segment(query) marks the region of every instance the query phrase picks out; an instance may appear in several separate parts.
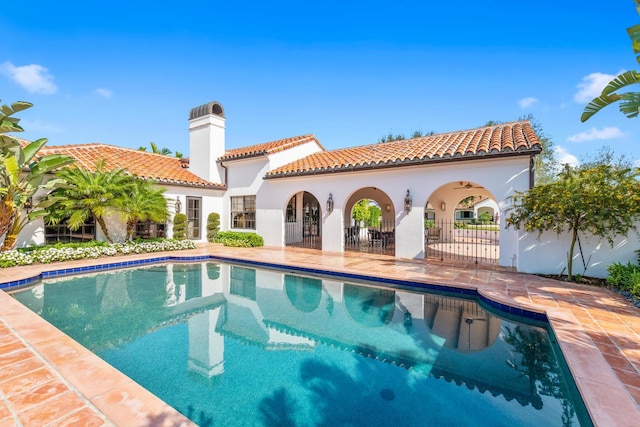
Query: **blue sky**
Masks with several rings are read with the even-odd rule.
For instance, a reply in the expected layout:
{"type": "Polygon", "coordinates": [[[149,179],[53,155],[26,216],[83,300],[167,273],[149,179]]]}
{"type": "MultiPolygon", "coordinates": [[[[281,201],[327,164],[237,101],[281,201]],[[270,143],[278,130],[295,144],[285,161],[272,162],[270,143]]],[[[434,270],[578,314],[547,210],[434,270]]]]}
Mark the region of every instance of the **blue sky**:
{"type": "Polygon", "coordinates": [[[374,143],[389,133],[411,135],[415,130],[445,132],[480,127],[488,121],[510,121],[531,113],[555,143],[560,160],[577,161],[605,146],[636,161],[640,159],[640,118],[627,119],[612,105],[585,123],[579,121],[584,106],[615,75],[624,70],[638,69],[625,28],[640,22],[632,0],[490,0],[479,2],[410,1],[187,1],[180,3],[164,1],[55,2],[15,1],[0,12],[0,95],[3,104],[21,100],[32,102],[35,107],[20,114],[27,139],[48,138],[51,145],[97,142],[134,148],[155,144],[188,155],[188,113],[191,108],[214,100],[224,105],[229,149],[313,132],[327,149],[374,143]]]}

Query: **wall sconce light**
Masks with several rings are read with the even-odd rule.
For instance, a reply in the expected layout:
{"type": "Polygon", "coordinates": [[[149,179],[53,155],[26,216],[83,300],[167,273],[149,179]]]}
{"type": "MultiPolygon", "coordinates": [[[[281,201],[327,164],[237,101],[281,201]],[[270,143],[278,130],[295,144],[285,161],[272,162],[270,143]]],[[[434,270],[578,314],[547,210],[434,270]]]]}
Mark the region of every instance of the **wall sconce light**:
{"type": "Polygon", "coordinates": [[[23,207],[26,211],[28,214],[33,208],[33,198],[31,197],[29,197],[24,203],[23,207]]]}
{"type": "Polygon", "coordinates": [[[442,202],[441,205],[441,209],[442,211],[446,211],[446,206],[445,202],[442,202]]]}
{"type": "Polygon", "coordinates": [[[332,193],[329,193],[329,195],[326,205],[327,214],[333,211],[334,206],[334,202],[332,197],[332,193]]]}
{"type": "Polygon", "coordinates": [[[175,204],[175,212],[180,214],[182,206],[180,199],[181,198],[177,198],[175,204]]]}
{"type": "Polygon", "coordinates": [[[391,210],[391,206],[390,204],[386,204],[386,207],[385,208],[387,212],[390,212],[391,210]]]}
{"type": "Polygon", "coordinates": [[[407,189],[407,193],[404,199],[404,208],[407,214],[411,211],[412,207],[412,200],[409,189],[407,189]]]}

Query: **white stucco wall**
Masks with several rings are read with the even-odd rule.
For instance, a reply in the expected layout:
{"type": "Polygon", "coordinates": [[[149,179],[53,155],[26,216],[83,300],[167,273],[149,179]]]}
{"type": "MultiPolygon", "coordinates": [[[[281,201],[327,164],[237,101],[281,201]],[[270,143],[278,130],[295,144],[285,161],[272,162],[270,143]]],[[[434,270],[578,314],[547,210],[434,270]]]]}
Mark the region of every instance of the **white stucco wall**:
{"type": "MultiPolygon", "coordinates": [[[[270,235],[275,223],[283,227],[286,204],[293,193],[279,196],[285,199],[284,205],[280,206],[277,212],[264,208],[265,204],[270,204],[263,197],[261,189],[265,184],[263,178],[268,171],[276,168],[300,158],[322,150],[315,142],[309,142],[289,149],[266,156],[255,157],[224,162],[227,169],[227,183],[228,189],[222,202],[221,201],[225,214],[221,219],[221,230],[231,230],[230,199],[235,196],[256,196],[256,228],[255,232],[264,237],[270,235]]],[[[279,238],[274,239],[280,244],[271,244],[275,246],[283,246],[284,233],[282,232],[279,238]]],[[[238,231],[255,231],[246,229],[238,229],[238,231]]]]}
{"type": "MultiPolygon", "coordinates": [[[[640,249],[640,241],[635,232],[631,231],[628,235],[616,238],[613,247],[606,241],[593,236],[580,235],[580,241],[584,258],[584,263],[577,243],[574,250],[573,269],[573,274],[580,274],[585,276],[607,278],[607,266],[615,262],[636,264],[639,260],[636,251],[640,249]]],[[[570,247],[570,241],[571,237],[569,233],[564,233],[559,236],[553,232],[547,232],[538,237],[537,233],[520,232],[519,247],[517,258],[517,271],[527,273],[550,274],[567,274],[567,259],[570,247]]],[[[640,231],[640,223],[636,223],[637,227],[640,231]]]]}
{"type": "MultiPolygon", "coordinates": [[[[175,213],[175,204],[176,198],[180,198],[182,205],[182,212],[185,213],[186,209],[186,197],[189,196],[201,198],[202,202],[202,209],[201,238],[194,241],[199,242],[206,241],[206,223],[208,214],[212,212],[219,212],[222,218],[223,212],[223,190],[206,189],[199,187],[173,186],[166,185],[162,186],[168,190],[163,194],[167,200],[167,206],[169,214],[169,218],[167,221],[167,236],[172,238],[172,231],[173,217],[175,213]]],[[[40,245],[45,243],[44,227],[44,223],[42,219],[38,219],[26,225],[19,235],[18,240],[17,247],[23,247],[33,245],[40,245]]],[[[109,214],[106,220],[107,227],[114,242],[124,242],[126,239],[126,225],[119,213],[109,214]]],[[[105,236],[98,224],[96,224],[96,238],[99,240],[106,240],[105,236]]],[[[36,199],[40,197],[41,193],[37,193],[36,199]]]]}
{"type": "MultiPolygon", "coordinates": [[[[448,183],[459,181],[472,181],[482,186],[494,197],[501,209],[507,206],[508,197],[516,190],[523,191],[529,187],[529,157],[523,156],[506,159],[490,159],[436,164],[427,166],[405,167],[348,173],[319,174],[314,176],[294,177],[267,180],[259,189],[258,198],[259,211],[257,216],[258,230],[268,246],[284,246],[284,227],[283,212],[290,197],[297,192],[306,191],[313,194],[319,200],[322,211],[322,234],[323,250],[343,251],[344,207],[351,194],[361,188],[375,187],[386,193],[392,202],[396,227],[396,256],[404,258],[424,258],[423,210],[426,203],[438,188],[448,183]],[[408,215],[404,210],[404,198],[409,188],[414,206],[408,215]],[[334,210],[330,215],[325,212],[326,201],[330,192],[333,196],[334,210]]],[[[515,232],[504,231],[501,235],[501,250],[500,265],[511,265],[517,250],[517,236],[515,232]]],[[[442,199],[447,205],[451,210],[459,200],[460,194],[443,194],[442,199]]],[[[438,199],[436,206],[441,205],[438,199]]]]}

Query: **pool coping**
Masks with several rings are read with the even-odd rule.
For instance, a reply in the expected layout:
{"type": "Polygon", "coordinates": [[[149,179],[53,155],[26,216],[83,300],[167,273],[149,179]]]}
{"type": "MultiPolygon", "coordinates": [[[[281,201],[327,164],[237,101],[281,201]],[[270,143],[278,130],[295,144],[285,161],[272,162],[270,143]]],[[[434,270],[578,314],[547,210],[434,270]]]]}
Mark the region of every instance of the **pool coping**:
{"type": "MultiPolygon", "coordinates": [[[[268,267],[290,269],[309,273],[379,281],[381,284],[402,282],[420,287],[455,289],[463,293],[475,293],[486,303],[495,304],[500,311],[505,307],[517,313],[533,313],[534,317],[543,315],[549,322],[594,425],[634,425],[640,410],[603,355],[571,311],[563,308],[540,307],[503,295],[499,291],[471,285],[453,286],[444,280],[434,283],[418,276],[408,280],[400,278],[393,279],[370,271],[363,272],[352,268],[333,269],[325,264],[321,269],[280,261],[268,261],[248,260],[245,251],[237,251],[238,255],[230,256],[212,248],[207,248],[206,254],[191,256],[179,254],[171,255],[144,254],[142,258],[106,263],[95,260],[89,265],[48,270],[12,281],[3,282],[0,287],[5,290],[28,285],[44,277],[48,278],[168,262],[192,262],[214,260],[268,267]],[[593,373],[598,372],[597,378],[593,373]]],[[[139,421],[149,420],[155,416],[163,419],[163,425],[193,425],[173,409],[83,347],[71,340],[74,344],[69,344],[77,361],[81,360],[90,366],[114,377],[96,391],[86,385],[93,382],[92,375],[83,375],[80,371],[70,376],[68,366],[60,366],[59,376],[91,404],[108,423],[120,424],[124,412],[138,420],[143,412],[145,418],[139,421]],[[136,415],[131,414],[132,401],[137,408],[136,415]]],[[[47,353],[47,346],[51,346],[51,340],[69,338],[16,301],[4,292],[0,292],[0,320],[5,320],[16,334],[30,346],[36,354],[54,367],[58,367],[61,361],[47,353]],[[18,306],[5,310],[5,299],[13,300],[18,306]],[[35,318],[20,312],[16,318],[11,313],[26,311],[33,314],[35,318]],[[45,338],[42,333],[36,333],[42,329],[53,335],[45,338]],[[28,323],[20,319],[25,316],[29,319],[28,323]]],[[[225,248],[224,252],[233,252],[225,248]]]]}

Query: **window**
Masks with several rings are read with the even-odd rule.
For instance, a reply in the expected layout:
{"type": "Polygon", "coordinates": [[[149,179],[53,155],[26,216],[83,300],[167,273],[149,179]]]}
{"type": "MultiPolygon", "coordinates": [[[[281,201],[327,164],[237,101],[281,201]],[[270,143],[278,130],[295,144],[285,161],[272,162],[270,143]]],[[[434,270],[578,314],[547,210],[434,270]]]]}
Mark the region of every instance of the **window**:
{"type": "Polygon", "coordinates": [[[47,225],[45,228],[45,243],[55,243],[59,242],[63,243],[74,242],[81,242],[95,240],[96,236],[96,225],[94,217],[90,216],[78,230],[74,231],[70,230],[67,226],[66,221],[62,221],[56,225],[47,225]]]}
{"type": "Polygon", "coordinates": [[[136,225],[134,236],[134,238],[151,238],[166,237],[165,231],[166,227],[164,223],[158,223],[151,221],[139,221],[136,225]]]}
{"type": "Polygon", "coordinates": [[[187,209],[186,213],[187,217],[187,239],[200,239],[201,233],[201,198],[187,197],[186,199],[187,209]]]}
{"type": "Polygon", "coordinates": [[[250,229],[255,229],[255,210],[256,196],[239,196],[237,197],[231,197],[231,228],[250,229]]]}

